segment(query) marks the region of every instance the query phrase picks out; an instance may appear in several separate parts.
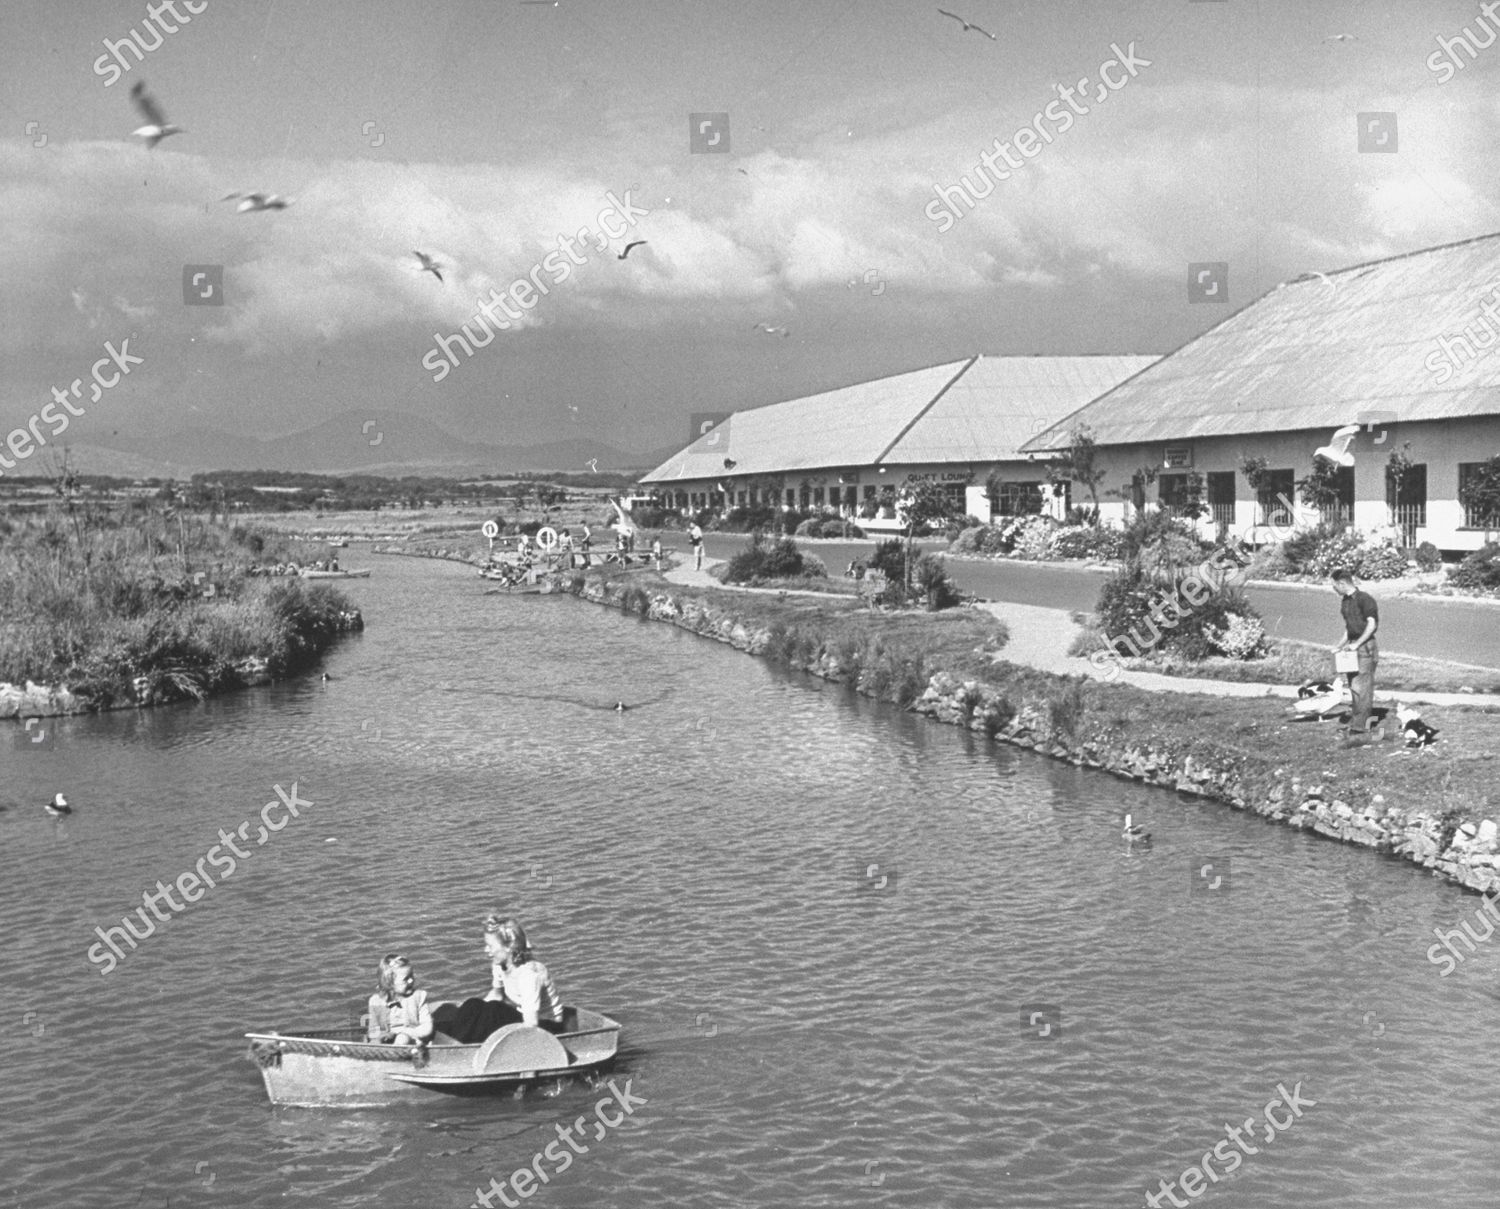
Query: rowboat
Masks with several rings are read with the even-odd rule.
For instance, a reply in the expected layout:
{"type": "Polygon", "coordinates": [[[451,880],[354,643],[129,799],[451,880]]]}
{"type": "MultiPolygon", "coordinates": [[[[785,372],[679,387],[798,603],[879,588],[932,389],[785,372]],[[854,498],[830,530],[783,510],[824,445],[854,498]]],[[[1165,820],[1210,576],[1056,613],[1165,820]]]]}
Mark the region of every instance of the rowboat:
{"type": "Polygon", "coordinates": [[[371,574],[371,569],[347,570],[329,570],[301,569],[300,574],[303,578],[314,579],[363,578],[368,578],[371,574]]]}
{"type": "Polygon", "coordinates": [[[460,1044],[441,1033],[427,1046],[397,1046],[368,1041],[363,1027],[245,1034],[250,1043],[248,1057],[258,1066],[272,1104],[303,1106],[374,1107],[430,1099],[435,1095],[477,1095],[501,1092],[548,1080],[583,1075],[604,1069],[617,1053],[620,1024],[599,1012],[567,1006],[559,1035],[517,1022],[502,1027],[478,1044],[460,1044]]]}

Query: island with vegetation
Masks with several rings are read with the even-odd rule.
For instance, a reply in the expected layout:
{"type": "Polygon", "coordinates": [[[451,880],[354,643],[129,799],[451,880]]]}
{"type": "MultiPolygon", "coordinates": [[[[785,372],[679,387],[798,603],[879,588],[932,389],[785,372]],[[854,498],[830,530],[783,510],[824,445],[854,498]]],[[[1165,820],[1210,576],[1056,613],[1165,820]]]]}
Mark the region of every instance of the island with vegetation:
{"type": "Polygon", "coordinates": [[[192,699],[282,677],[311,667],[340,635],[363,628],[361,613],[338,591],[293,577],[267,578],[252,573],[259,564],[313,560],[298,543],[174,508],[170,503],[149,498],[110,502],[81,499],[70,483],[60,482],[56,500],[48,506],[0,511],[0,717],[73,713],[192,699]]]}

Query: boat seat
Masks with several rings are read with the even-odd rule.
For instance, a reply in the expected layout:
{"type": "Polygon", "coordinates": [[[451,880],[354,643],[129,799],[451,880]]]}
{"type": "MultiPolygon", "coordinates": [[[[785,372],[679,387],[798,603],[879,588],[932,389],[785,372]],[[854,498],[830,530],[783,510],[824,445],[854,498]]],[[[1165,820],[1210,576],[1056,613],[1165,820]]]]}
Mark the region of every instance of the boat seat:
{"type": "Polygon", "coordinates": [[[441,1030],[436,1030],[429,1042],[429,1046],[456,1046],[464,1044],[441,1030]]]}

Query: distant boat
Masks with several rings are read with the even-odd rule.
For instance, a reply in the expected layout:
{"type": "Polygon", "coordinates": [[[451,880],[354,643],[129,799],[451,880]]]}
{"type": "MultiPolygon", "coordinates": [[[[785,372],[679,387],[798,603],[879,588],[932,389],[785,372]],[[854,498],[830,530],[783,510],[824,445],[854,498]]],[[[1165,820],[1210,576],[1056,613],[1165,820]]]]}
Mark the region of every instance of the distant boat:
{"type": "Polygon", "coordinates": [[[320,570],[305,568],[298,573],[304,578],[318,579],[368,578],[371,574],[371,569],[347,570],[320,570]]]}

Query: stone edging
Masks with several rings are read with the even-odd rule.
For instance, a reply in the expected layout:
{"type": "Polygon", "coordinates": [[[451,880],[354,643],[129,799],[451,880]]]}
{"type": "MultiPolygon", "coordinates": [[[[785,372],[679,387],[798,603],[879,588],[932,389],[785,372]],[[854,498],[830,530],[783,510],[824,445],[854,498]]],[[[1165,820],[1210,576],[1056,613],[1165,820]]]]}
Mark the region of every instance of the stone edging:
{"type": "MultiPolygon", "coordinates": [[[[1440,816],[1426,810],[1406,811],[1386,806],[1380,794],[1359,808],[1339,798],[1329,786],[1295,776],[1252,798],[1234,767],[1217,768],[1189,755],[1180,760],[1151,746],[1078,738],[1053,726],[1047,702],[1024,700],[1015,711],[1000,689],[974,681],[959,682],[941,671],[932,676],[925,692],[910,708],[939,722],[962,726],[1014,746],[1127,779],[1223,803],[1287,825],[1404,858],[1478,892],[1500,892],[1500,829],[1493,820],[1464,821],[1446,828],[1440,816]]],[[[754,655],[762,654],[771,636],[767,627],[751,628],[729,610],[711,607],[696,599],[601,581],[577,581],[564,587],[582,599],[672,624],[754,655]]],[[[847,683],[849,678],[835,657],[824,653],[808,663],[791,665],[823,679],[847,683]]],[[[1038,672],[1062,683],[1071,678],[1038,672]]]]}

